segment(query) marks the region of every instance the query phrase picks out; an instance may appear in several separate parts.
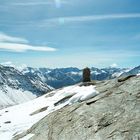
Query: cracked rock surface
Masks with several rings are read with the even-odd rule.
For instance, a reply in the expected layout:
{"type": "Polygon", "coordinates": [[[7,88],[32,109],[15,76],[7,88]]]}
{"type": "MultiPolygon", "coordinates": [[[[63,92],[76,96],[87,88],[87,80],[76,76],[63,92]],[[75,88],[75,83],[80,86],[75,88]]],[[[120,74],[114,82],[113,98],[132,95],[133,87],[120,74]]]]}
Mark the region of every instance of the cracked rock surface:
{"type": "Polygon", "coordinates": [[[14,138],[15,140],[25,136],[29,134],[35,134],[30,140],[140,140],[140,76],[136,76],[130,78],[125,81],[120,82],[119,83],[117,79],[100,82],[96,84],[96,88],[100,93],[99,95],[89,100],[69,106],[63,108],[59,110],[52,113],[45,117],[36,124],[32,126],[29,130],[19,135],[14,138]]]}

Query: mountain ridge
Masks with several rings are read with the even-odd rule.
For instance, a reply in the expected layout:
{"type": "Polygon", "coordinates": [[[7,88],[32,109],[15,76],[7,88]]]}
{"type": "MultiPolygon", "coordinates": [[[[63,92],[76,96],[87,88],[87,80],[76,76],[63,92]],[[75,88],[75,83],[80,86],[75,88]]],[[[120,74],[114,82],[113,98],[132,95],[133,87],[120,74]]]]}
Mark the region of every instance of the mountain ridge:
{"type": "MultiPolygon", "coordinates": [[[[82,69],[79,69],[75,67],[61,68],[51,69],[45,68],[41,68],[37,69],[29,67],[26,68],[21,71],[26,75],[30,77],[38,78],[41,79],[46,83],[52,87],[57,88],[55,89],[60,88],[66,86],[75,84],[80,82],[81,80],[82,82],[82,69]]],[[[126,71],[128,71],[128,68],[118,68],[112,67],[104,68],[98,69],[100,68],[91,67],[91,79],[94,80],[102,80],[111,79],[115,78],[119,76],[126,71]]]]}
{"type": "Polygon", "coordinates": [[[0,108],[2,108],[13,105],[18,104],[23,102],[28,101],[37,97],[53,89],[49,86],[41,81],[34,79],[32,79],[25,75],[13,67],[4,66],[0,65],[0,108]]]}

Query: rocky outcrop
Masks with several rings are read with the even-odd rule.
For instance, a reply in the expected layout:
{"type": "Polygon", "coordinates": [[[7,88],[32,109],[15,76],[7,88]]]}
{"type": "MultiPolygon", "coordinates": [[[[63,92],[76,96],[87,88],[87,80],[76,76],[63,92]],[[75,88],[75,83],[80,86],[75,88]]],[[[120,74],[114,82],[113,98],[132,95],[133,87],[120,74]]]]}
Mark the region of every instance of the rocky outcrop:
{"type": "Polygon", "coordinates": [[[96,88],[100,93],[99,95],[89,100],[69,106],[63,108],[50,114],[31,127],[30,129],[23,133],[15,137],[14,140],[17,140],[29,134],[34,134],[31,140],[139,140],[140,138],[140,79],[139,75],[134,77],[130,77],[118,82],[118,79],[111,80],[107,81],[97,82],[96,84],[96,88]]]}

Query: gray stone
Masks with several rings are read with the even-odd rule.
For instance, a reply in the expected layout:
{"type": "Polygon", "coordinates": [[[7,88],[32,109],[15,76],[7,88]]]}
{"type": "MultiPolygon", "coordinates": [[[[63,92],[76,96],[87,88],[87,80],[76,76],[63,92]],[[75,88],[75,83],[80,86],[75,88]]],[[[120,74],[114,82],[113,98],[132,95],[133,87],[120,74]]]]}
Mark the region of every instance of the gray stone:
{"type": "Polygon", "coordinates": [[[30,140],[139,140],[140,138],[140,77],[136,76],[125,80],[126,81],[118,82],[117,78],[116,80],[112,80],[101,82],[96,85],[96,89],[101,93],[99,95],[89,100],[69,106],[63,108],[50,114],[31,127],[30,129],[20,135],[16,136],[13,140],[17,140],[20,138],[25,136],[30,133],[35,134],[30,140]]]}

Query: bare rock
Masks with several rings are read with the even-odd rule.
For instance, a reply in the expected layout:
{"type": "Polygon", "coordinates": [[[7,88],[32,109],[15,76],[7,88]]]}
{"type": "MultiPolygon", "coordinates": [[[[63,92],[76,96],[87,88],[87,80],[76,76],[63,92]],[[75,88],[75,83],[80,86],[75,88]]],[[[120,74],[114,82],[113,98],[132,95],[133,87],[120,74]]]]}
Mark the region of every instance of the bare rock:
{"type": "Polygon", "coordinates": [[[31,127],[29,130],[15,137],[14,140],[18,140],[20,138],[25,136],[30,133],[35,134],[30,140],[139,140],[140,138],[140,77],[136,76],[121,82],[121,83],[116,80],[111,80],[98,83],[96,88],[100,93],[99,95],[87,101],[81,103],[77,103],[71,106],[68,106],[61,109],[50,114],[31,127]]]}

